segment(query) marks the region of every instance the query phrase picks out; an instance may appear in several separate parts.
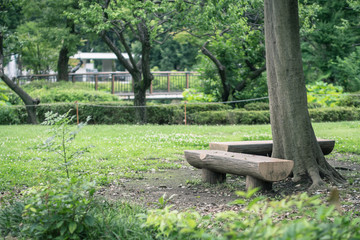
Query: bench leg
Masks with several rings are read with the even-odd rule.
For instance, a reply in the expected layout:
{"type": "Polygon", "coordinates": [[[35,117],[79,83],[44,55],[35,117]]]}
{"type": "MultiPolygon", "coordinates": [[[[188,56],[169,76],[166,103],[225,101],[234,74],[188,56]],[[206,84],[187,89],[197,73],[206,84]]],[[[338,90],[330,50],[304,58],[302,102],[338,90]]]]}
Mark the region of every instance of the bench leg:
{"type": "Polygon", "coordinates": [[[271,190],[272,188],[272,182],[269,182],[258,179],[251,176],[246,176],[246,189],[248,190],[259,187],[258,188],[262,189],[260,190],[271,190]]]}
{"type": "Polygon", "coordinates": [[[211,184],[224,183],[226,180],[226,174],[222,173],[214,172],[207,169],[202,169],[202,178],[203,182],[209,183],[211,184]]]}

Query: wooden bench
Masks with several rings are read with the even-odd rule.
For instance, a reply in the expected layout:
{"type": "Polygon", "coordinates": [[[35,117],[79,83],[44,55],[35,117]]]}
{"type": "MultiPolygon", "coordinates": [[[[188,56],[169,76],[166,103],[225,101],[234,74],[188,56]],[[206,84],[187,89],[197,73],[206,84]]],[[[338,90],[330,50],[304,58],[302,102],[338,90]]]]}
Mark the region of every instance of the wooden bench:
{"type": "MultiPolygon", "coordinates": [[[[228,142],[212,142],[209,144],[210,150],[220,150],[230,152],[243,153],[259,155],[266,156],[271,156],[273,143],[272,140],[268,140],[270,141],[250,141],[228,142]]],[[[322,150],[324,155],[331,153],[334,148],[335,142],[334,140],[322,139],[318,139],[318,142],[322,150]]]]}
{"type": "Polygon", "coordinates": [[[207,182],[212,184],[225,182],[227,173],[246,176],[246,188],[249,189],[257,187],[267,190],[272,188],[272,182],[281,180],[287,177],[290,173],[294,165],[293,161],[273,158],[263,156],[229,152],[216,150],[190,150],[185,152],[185,158],[191,165],[202,170],[202,178],[204,182],[207,182]]]}

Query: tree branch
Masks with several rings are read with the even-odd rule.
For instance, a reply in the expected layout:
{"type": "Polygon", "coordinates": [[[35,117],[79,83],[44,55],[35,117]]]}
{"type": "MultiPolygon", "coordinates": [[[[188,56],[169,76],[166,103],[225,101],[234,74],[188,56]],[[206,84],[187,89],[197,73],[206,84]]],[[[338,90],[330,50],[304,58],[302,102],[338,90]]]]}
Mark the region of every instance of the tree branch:
{"type": "Polygon", "coordinates": [[[120,50],[111,40],[106,34],[104,31],[101,33],[101,37],[103,40],[113,52],[114,52],[118,59],[123,65],[130,73],[134,73],[135,75],[135,67],[137,66],[132,66],[123,56],[120,50]]]}
{"type": "Polygon", "coordinates": [[[205,42],[201,48],[202,53],[211,59],[220,71],[221,70],[225,70],[225,66],[221,64],[221,62],[206,48],[207,46],[210,42],[208,41],[206,42],[205,42]]]}
{"type": "MultiPolygon", "coordinates": [[[[134,59],[132,55],[131,49],[127,43],[124,37],[123,32],[124,29],[118,29],[121,31],[116,31],[116,30],[114,31],[115,33],[118,37],[122,45],[124,46],[125,50],[127,53],[129,57],[129,59],[131,63],[134,68],[136,67],[136,64],[134,59]]],[[[115,27],[117,27],[116,24],[115,27]]]]}

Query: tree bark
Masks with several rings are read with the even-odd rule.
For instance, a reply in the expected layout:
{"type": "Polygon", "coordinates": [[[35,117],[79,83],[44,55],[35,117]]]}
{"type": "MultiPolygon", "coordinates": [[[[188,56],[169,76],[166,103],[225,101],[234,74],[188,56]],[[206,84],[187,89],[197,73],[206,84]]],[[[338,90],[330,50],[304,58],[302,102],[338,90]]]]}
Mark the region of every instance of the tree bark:
{"type": "Polygon", "coordinates": [[[209,51],[206,47],[209,43],[209,41],[207,41],[202,47],[201,49],[202,53],[206,56],[214,63],[218,70],[223,89],[222,96],[222,101],[225,102],[229,100],[230,92],[230,86],[227,80],[226,67],[209,51]]]}
{"type": "Polygon", "coordinates": [[[19,86],[14,83],[9,77],[5,75],[4,70],[4,65],[3,44],[3,36],[1,32],[0,33],[0,77],[10,89],[11,89],[21,98],[24,103],[25,104],[28,116],[28,123],[34,124],[38,124],[38,122],[36,116],[36,105],[38,105],[40,101],[38,99],[34,99],[30,96],[19,86]]]}
{"type": "Polygon", "coordinates": [[[312,180],[311,188],[315,189],[324,184],[322,178],[326,178],[335,183],[344,183],[345,179],[333,168],[326,161],[315,136],[311,123],[307,106],[307,99],[300,47],[298,7],[298,0],[264,0],[265,20],[266,63],[268,87],[270,106],[270,118],[272,130],[273,142],[273,146],[272,157],[292,160],[294,161],[293,178],[294,181],[307,180],[312,180]]]}
{"type": "Polygon", "coordinates": [[[68,67],[69,57],[68,55],[69,51],[67,47],[65,46],[63,46],[60,51],[59,54],[57,66],[58,72],[57,77],[57,81],[68,81],[68,76],[69,78],[68,71],[68,67]]]}

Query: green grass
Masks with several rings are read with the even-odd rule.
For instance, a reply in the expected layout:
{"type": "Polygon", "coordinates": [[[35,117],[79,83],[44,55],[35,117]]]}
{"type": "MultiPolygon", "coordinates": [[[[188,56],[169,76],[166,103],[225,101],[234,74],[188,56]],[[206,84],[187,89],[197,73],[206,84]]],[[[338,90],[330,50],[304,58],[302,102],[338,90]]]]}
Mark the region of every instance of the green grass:
{"type": "MultiPolygon", "coordinates": [[[[84,128],[74,142],[79,146],[93,145],[89,153],[77,160],[71,168],[73,174],[87,176],[105,184],[121,177],[132,177],[141,178],[143,172],[153,169],[162,169],[179,168],[184,161],[183,151],[189,149],[208,149],[208,142],[217,141],[271,140],[271,129],[269,125],[207,126],[186,126],[128,125],[89,125],[84,128]]],[[[13,125],[11,126],[0,126],[0,190],[8,189],[15,186],[30,186],[43,183],[47,178],[66,174],[54,154],[33,148],[38,144],[42,143],[48,136],[47,126],[13,125]]],[[[360,140],[360,122],[338,122],[334,123],[314,123],[314,128],[318,137],[323,138],[336,139],[335,152],[360,154],[359,144],[360,140]]],[[[351,159],[360,162],[358,158],[351,159]]]]}

